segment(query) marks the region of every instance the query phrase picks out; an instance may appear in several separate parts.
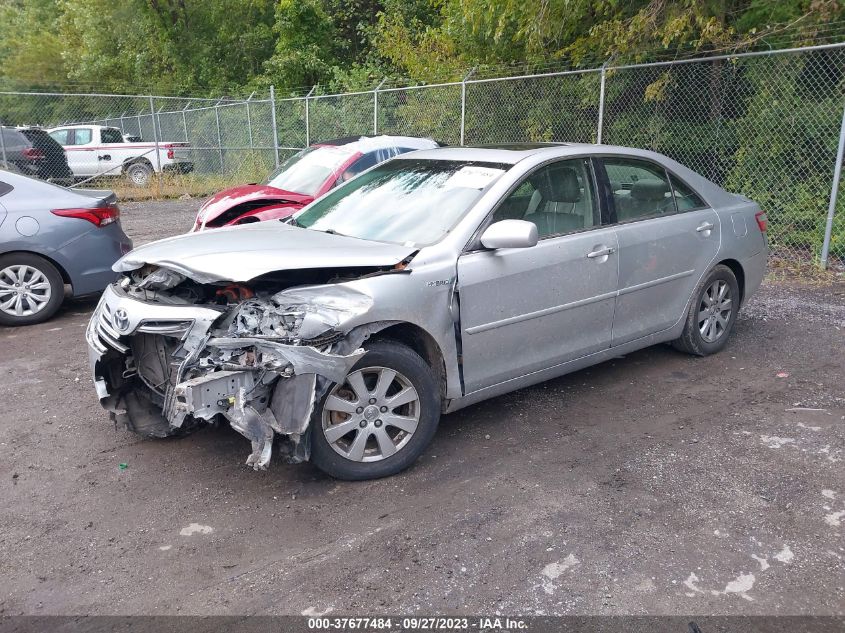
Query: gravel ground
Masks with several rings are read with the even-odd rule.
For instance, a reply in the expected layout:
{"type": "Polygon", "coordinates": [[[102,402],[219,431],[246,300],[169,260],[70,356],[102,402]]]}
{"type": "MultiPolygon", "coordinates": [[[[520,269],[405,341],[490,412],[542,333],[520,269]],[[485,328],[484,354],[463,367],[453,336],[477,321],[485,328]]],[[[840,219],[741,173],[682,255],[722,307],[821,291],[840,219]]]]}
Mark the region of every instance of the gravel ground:
{"type": "MultiPolygon", "coordinates": [[[[267,472],[254,473],[242,464],[250,448],[243,438],[227,428],[205,430],[180,440],[146,441],[109,424],[89,381],[83,330],[94,303],[73,301],[49,324],[0,331],[0,395],[7,404],[0,412],[0,487],[0,614],[366,614],[386,612],[520,614],[845,614],[845,473],[845,283],[812,287],[781,282],[767,284],[745,309],[728,349],[712,358],[692,358],[661,345],[446,416],[433,444],[416,466],[401,475],[377,481],[349,484],[328,479],[309,465],[289,466],[276,461],[267,472]]],[[[199,200],[124,205],[124,226],[136,244],[189,229],[199,200]]]]}

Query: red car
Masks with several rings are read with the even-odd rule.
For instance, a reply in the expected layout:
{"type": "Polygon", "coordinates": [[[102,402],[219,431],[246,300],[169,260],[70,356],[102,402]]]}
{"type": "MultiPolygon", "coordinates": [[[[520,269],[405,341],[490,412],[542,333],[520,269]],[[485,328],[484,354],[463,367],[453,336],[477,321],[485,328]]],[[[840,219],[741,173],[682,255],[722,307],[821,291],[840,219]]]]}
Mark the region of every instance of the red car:
{"type": "Polygon", "coordinates": [[[374,137],[351,137],[315,144],[291,157],[262,184],[251,184],[234,187],[218,193],[205,202],[198,212],[193,231],[267,220],[286,218],[336,186],[362,172],[394,156],[407,152],[438,147],[437,143],[428,139],[398,136],[378,136],[374,137]]]}

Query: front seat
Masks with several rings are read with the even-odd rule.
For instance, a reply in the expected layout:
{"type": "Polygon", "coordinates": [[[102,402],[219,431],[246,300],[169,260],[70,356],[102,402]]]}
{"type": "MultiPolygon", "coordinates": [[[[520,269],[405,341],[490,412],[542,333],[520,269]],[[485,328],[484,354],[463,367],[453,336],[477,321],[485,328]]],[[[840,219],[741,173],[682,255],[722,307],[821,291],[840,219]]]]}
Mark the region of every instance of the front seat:
{"type": "Polygon", "coordinates": [[[525,215],[524,219],[535,224],[541,237],[578,230],[585,227],[585,217],[578,212],[577,204],[581,199],[581,189],[575,170],[565,165],[542,170],[533,176],[530,181],[535,190],[525,215]]]}

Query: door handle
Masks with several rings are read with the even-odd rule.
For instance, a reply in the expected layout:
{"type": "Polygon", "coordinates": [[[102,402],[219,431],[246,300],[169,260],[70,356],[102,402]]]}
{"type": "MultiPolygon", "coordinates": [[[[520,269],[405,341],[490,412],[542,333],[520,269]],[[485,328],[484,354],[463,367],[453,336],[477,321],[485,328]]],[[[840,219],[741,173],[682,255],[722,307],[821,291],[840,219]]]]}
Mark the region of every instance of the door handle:
{"type": "Polygon", "coordinates": [[[612,254],[615,252],[615,248],[611,247],[604,247],[597,250],[591,252],[587,254],[587,258],[593,259],[595,258],[604,256],[612,254]]]}
{"type": "Polygon", "coordinates": [[[98,156],[98,160],[111,160],[111,156],[107,154],[108,155],[104,155],[98,156]]]}
{"type": "Polygon", "coordinates": [[[698,232],[703,232],[712,230],[714,228],[714,224],[709,222],[705,222],[696,228],[697,233],[698,232]]]}

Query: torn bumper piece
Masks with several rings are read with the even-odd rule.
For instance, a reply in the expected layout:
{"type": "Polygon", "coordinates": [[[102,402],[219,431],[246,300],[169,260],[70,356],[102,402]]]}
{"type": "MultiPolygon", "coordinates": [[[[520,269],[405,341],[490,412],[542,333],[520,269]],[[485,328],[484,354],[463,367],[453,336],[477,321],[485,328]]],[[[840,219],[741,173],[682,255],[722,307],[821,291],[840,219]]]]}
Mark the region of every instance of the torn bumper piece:
{"type": "MultiPolygon", "coordinates": [[[[256,469],[265,469],[271,460],[274,434],[285,436],[284,457],[291,462],[305,461],[311,455],[307,432],[315,407],[332,382],[342,382],[354,364],[366,353],[359,347],[368,335],[389,323],[354,328],[344,334],[336,329],[346,319],[359,313],[358,304],[340,318],[342,310],[308,305],[279,307],[280,292],[269,299],[262,320],[247,332],[242,317],[245,306],[254,312],[258,301],[254,299],[225,310],[193,305],[151,305],[126,294],[116,287],[107,288],[86,332],[97,395],[114,420],[139,433],[159,437],[183,433],[220,416],[251,442],[252,450],[246,463],[256,469]],[[293,313],[321,316],[322,326],[301,317],[295,320],[297,331],[280,337],[282,312],[287,319],[293,313]],[[319,347],[300,342],[299,327],[303,323],[323,337],[319,347]]],[[[356,300],[364,310],[368,305],[345,291],[336,295],[342,307],[349,307],[356,300]]],[[[331,286],[324,290],[331,299],[331,286]]]]}
{"type": "Polygon", "coordinates": [[[309,426],[316,401],[322,396],[322,390],[318,389],[318,375],[331,382],[342,381],[352,367],[365,352],[361,348],[350,355],[337,355],[311,348],[251,339],[222,339],[209,339],[208,347],[223,350],[241,350],[248,345],[261,353],[266,366],[245,370],[227,370],[211,372],[177,384],[165,413],[171,426],[180,427],[187,416],[208,420],[219,414],[226,418],[232,427],[252,443],[252,451],[246,463],[256,469],[266,469],[271,459],[274,433],[288,436],[292,449],[287,456],[289,461],[299,462],[308,459],[309,449],[301,443],[309,426]]]}

